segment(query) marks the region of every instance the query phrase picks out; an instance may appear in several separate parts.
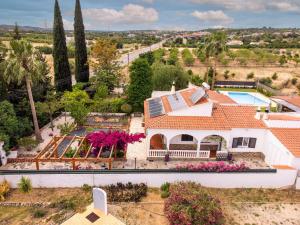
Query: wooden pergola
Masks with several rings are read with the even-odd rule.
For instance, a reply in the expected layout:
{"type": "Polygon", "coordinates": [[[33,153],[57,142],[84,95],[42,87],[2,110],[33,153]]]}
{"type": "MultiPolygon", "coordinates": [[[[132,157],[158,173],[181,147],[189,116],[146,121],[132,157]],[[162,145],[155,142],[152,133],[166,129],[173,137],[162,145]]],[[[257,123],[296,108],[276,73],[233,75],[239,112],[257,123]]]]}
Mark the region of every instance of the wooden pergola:
{"type": "Polygon", "coordinates": [[[115,149],[114,146],[110,148],[110,153],[108,158],[100,158],[103,148],[101,147],[97,155],[93,157],[91,155],[93,148],[86,138],[87,137],[75,136],[68,136],[54,136],[53,138],[38,155],[34,158],[36,165],[36,169],[39,170],[39,162],[71,162],[73,170],[76,170],[76,162],[99,162],[108,163],[109,167],[108,167],[110,171],[112,167],[112,162],[114,159],[112,155],[115,149]],[[72,156],[66,156],[66,153],[71,150],[72,143],[77,141],[78,143],[76,149],[72,156]],[[64,141],[68,141],[67,146],[64,148],[62,153],[59,152],[59,146],[64,141]]]}

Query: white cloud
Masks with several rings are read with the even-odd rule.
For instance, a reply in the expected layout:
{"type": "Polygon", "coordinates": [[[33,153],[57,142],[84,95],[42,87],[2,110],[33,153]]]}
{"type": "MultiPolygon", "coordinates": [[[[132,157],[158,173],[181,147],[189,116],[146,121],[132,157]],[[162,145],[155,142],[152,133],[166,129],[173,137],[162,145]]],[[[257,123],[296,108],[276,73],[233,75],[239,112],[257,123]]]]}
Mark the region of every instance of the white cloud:
{"type": "Polygon", "coordinates": [[[108,8],[98,8],[82,9],[83,13],[84,19],[88,21],[90,24],[95,25],[104,24],[102,25],[123,24],[139,24],[152,23],[157,21],[159,17],[158,12],[153,8],[146,8],[142,6],[134,4],[126,4],[121,10],[117,10],[108,8]]]}
{"type": "Polygon", "coordinates": [[[198,11],[194,11],[191,15],[202,21],[209,23],[212,23],[223,24],[223,25],[232,23],[234,20],[234,19],[225,14],[222,10],[218,10],[214,11],[215,10],[210,10],[208,11],[203,11],[205,12],[198,11]]]}
{"type": "Polygon", "coordinates": [[[195,0],[187,0],[194,3],[203,4],[213,4],[217,6],[223,7],[223,8],[228,10],[243,11],[250,11],[259,12],[264,11],[269,9],[283,11],[289,12],[296,11],[300,11],[300,4],[299,0],[247,0],[195,0]]]}
{"type": "Polygon", "coordinates": [[[293,12],[300,11],[300,6],[295,4],[296,3],[284,2],[272,2],[274,3],[270,3],[270,7],[276,9],[280,11],[287,12],[293,12]]]}
{"type": "Polygon", "coordinates": [[[63,23],[65,31],[66,30],[73,30],[74,29],[73,22],[66,20],[68,19],[63,19],[63,23]]]}

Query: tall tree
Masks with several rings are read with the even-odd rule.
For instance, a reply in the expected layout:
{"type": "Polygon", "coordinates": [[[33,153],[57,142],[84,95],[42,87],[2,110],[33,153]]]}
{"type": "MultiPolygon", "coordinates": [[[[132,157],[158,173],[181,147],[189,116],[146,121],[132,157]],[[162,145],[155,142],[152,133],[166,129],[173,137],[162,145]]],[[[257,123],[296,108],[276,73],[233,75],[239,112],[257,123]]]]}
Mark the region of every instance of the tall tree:
{"type": "Polygon", "coordinates": [[[75,50],[75,77],[77,82],[88,82],[89,80],[89,66],[88,64],[86,43],[85,36],[84,27],[81,9],[80,2],[80,0],[76,0],[75,12],[74,25],[75,50]]]}
{"type": "Polygon", "coordinates": [[[1,42],[0,43],[0,101],[5,100],[7,96],[7,86],[4,79],[5,61],[6,54],[7,50],[6,46],[1,42]]]}
{"type": "Polygon", "coordinates": [[[9,83],[16,80],[19,84],[25,81],[32,114],[34,127],[35,131],[36,141],[42,141],[42,137],[40,131],[37,118],[35,104],[33,97],[32,90],[32,83],[41,80],[45,79],[44,72],[48,70],[48,65],[43,59],[40,53],[36,51],[32,45],[28,42],[23,40],[17,41],[11,41],[11,50],[7,60],[6,61],[6,69],[4,73],[5,80],[9,83]]]}
{"type": "Polygon", "coordinates": [[[152,91],[153,87],[152,82],[152,70],[149,64],[146,59],[138,58],[132,64],[129,69],[130,73],[130,83],[128,89],[128,100],[130,104],[132,104],[134,110],[137,111],[143,111],[143,104],[145,100],[151,96],[152,91]]]}
{"type": "Polygon", "coordinates": [[[21,36],[19,32],[19,28],[17,23],[16,21],[15,25],[13,39],[16,40],[20,40],[21,38],[21,36]]]}
{"type": "Polygon", "coordinates": [[[68,60],[68,56],[66,42],[65,32],[63,27],[63,23],[61,13],[58,2],[59,1],[55,0],[54,14],[53,35],[53,53],[54,67],[55,83],[56,89],[58,92],[62,92],[66,90],[71,90],[72,88],[72,81],[69,62],[68,60]]]}
{"type": "Polygon", "coordinates": [[[211,89],[214,89],[214,86],[216,74],[216,70],[218,58],[222,53],[227,51],[228,49],[226,44],[227,38],[226,34],[223,32],[217,32],[213,34],[206,39],[206,42],[203,50],[204,50],[207,59],[208,58],[212,57],[214,61],[213,69],[213,73],[211,85],[211,89]]]}

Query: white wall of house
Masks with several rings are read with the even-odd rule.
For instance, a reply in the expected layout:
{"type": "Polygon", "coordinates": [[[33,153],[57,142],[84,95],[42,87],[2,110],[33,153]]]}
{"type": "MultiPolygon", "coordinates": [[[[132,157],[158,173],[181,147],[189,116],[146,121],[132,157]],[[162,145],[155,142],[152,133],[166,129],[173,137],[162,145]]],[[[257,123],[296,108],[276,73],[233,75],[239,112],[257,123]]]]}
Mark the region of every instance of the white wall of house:
{"type": "Polygon", "coordinates": [[[297,172],[296,170],[283,170],[279,169],[276,173],[259,173],[255,172],[251,173],[177,173],[170,173],[166,172],[160,173],[155,172],[143,173],[144,172],[130,173],[123,172],[121,173],[98,173],[76,174],[24,174],[4,175],[0,176],[0,181],[6,179],[15,189],[22,176],[28,177],[31,180],[33,187],[37,188],[42,187],[50,188],[57,187],[80,187],[84,184],[87,184],[91,186],[100,186],[104,185],[115,184],[118,182],[127,183],[127,182],[138,183],[144,182],[151,187],[160,187],[164,182],[193,181],[199,183],[203,186],[221,188],[279,188],[291,186],[295,183],[297,172]]]}
{"type": "Polygon", "coordinates": [[[264,121],[268,127],[281,128],[300,128],[300,121],[294,121],[278,120],[264,120],[264,121]]]}
{"type": "Polygon", "coordinates": [[[235,152],[260,152],[262,151],[264,147],[264,143],[266,134],[267,131],[264,129],[251,129],[239,128],[235,128],[231,130],[230,135],[230,140],[229,144],[230,148],[230,151],[235,152]],[[238,138],[239,137],[243,137],[256,138],[256,144],[255,148],[241,147],[236,148],[232,148],[233,137],[234,138],[238,138]]]}
{"type": "Polygon", "coordinates": [[[171,112],[168,113],[168,115],[173,116],[209,116],[209,118],[212,114],[213,103],[211,102],[206,102],[208,103],[204,103],[191,107],[187,107],[183,109],[181,109],[171,112]]]}
{"type": "Polygon", "coordinates": [[[150,146],[150,140],[153,135],[158,134],[162,134],[166,137],[167,141],[167,145],[169,146],[171,140],[176,136],[175,140],[179,143],[179,138],[181,138],[181,137],[177,135],[187,134],[192,136],[198,140],[198,146],[202,140],[208,136],[214,135],[218,135],[222,137],[226,140],[227,148],[228,146],[230,135],[230,130],[185,130],[165,129],[147,129],[146,132],[147,138],[146,138],[148,150],[150,146]]]}
{"type": "MultiPolygon", "coordinates": [[[[264,147],[262,150],[265,156],[265,160],[268,164],[273,165],[288,165],[293,166],[293,161],[295,158],[277,138],[269,131],[267,131],[267,135],[266,135],[264,147]]],[[[300,165],[298,165],[297,169],[300,169],[300,165]]]]}

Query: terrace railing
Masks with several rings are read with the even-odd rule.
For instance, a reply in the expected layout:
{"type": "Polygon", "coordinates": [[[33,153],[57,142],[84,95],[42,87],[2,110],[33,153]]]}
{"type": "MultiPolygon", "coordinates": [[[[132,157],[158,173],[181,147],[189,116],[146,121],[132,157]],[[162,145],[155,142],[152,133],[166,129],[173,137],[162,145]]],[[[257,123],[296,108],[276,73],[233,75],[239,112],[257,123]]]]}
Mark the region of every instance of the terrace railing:
{"type": "Polygon", "coordinates": [[[198,156],[196,150],[160,150],[149,150],[148,153],[148,157],[151,158],[164,158],[166,154],[170,154],[168,155],[172,158],[195,158],[204,159],[208,159],[210,155],[210,151],[200,151],[198,156]]]}

